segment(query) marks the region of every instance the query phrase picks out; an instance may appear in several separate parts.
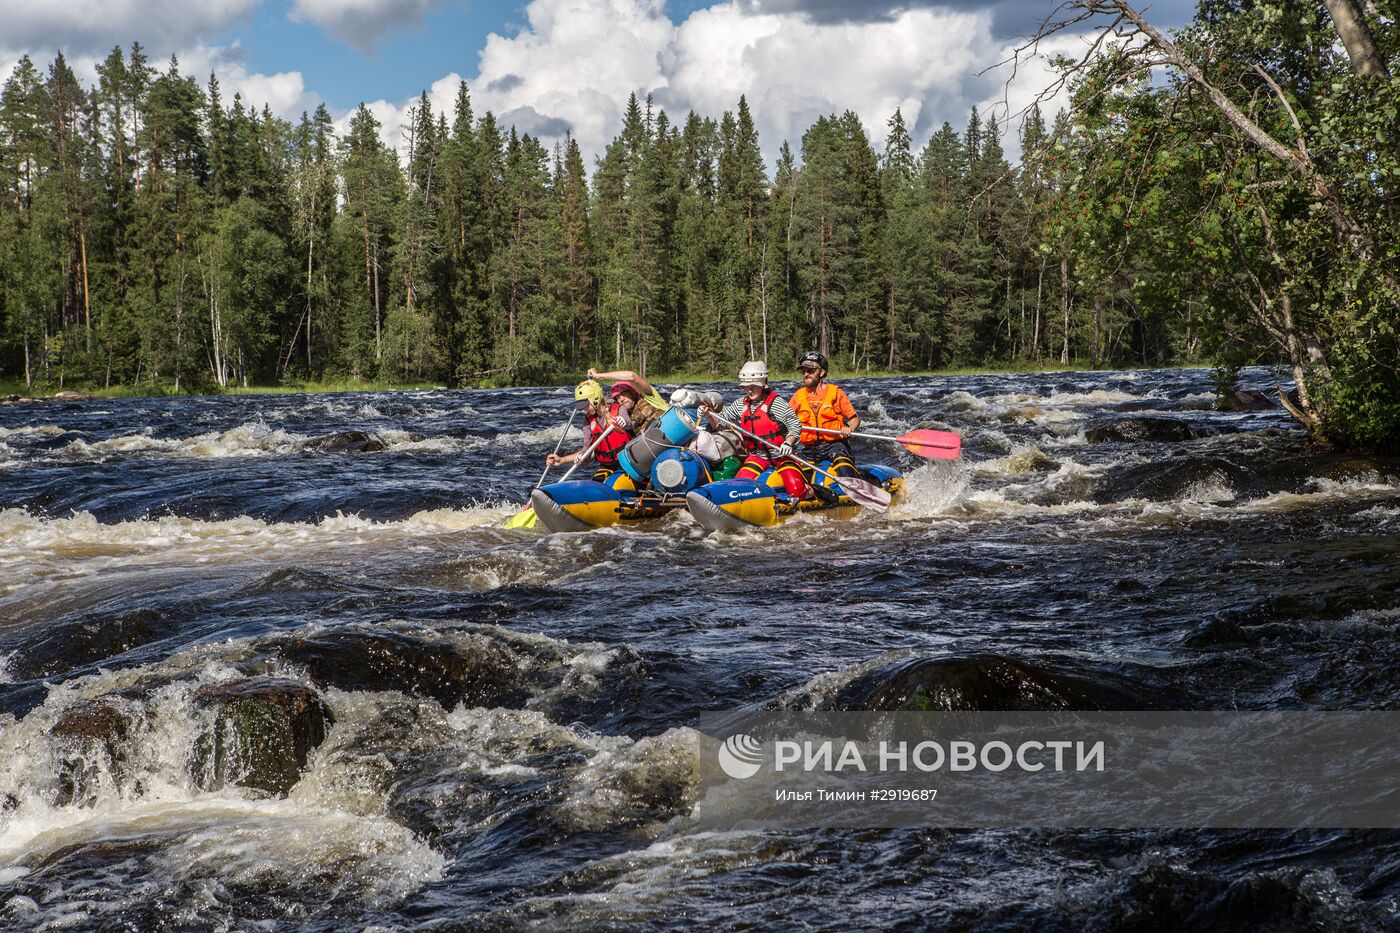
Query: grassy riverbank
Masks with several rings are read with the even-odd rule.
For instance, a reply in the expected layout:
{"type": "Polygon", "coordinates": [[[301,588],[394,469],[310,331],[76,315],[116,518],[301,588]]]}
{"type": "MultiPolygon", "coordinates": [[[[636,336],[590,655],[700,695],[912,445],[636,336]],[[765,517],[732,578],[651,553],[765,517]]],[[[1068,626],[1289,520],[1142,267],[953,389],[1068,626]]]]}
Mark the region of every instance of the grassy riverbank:
{"type": "Polygon", "coordinates": [[[88,387],[78,384],[68,383],[61,390],[57,385],[37,384],[27,388],[21,383],[0,382],[0,398],[14,396],[25,398],[50,398],[61,391],[76,392],[85,396],[111,398],[218,395],[262,395],[397,391],[422,391],[443,387],[432,383],[412,383],[408,384],[346,379],[283,384],[268,386],[232,386],[222,389],[198,388],[194,390],[183,388],[177,392],[172,384],[115,385],[108,387],[88,387]]]}

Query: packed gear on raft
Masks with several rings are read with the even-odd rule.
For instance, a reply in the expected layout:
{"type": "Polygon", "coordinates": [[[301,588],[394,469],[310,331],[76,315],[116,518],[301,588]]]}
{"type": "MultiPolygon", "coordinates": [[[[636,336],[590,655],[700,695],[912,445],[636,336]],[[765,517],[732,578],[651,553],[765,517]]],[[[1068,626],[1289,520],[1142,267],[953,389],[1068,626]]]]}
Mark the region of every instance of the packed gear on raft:
{"type": "MultiPolygon", "coordinates": [[[[707,460],[712,480],[732,478],[738,471],[747,452],[743,444],[743,439],[736,430],[712,427],[706,418],[700,416],[697,420],[698,433],[688,448],[707,460]]],[[[702,406],[710,411],[718,412],[724,408],[723,396],[713,389],[703,392],[688,388],[681,388],[673,392],[670,398],[671,405],[689,409],[698,409],[702,406]]]]}
{"type": "Polygon", "coordinates": [[[605,405],[601,383],[590,378],[578,384],[574,391],[575,408],[585,414],[586,422],[586,447],[569,455],[550,454],[546,459],[549,466],[573,462],[588,454],[596,465],[592,480],[604,483],[618,468],[618,458],[633,434],[632,420],[626,406],[617,400],[605,405]]]}
{"type": "MultiPolygon", "coordinates": [[[[764,361],[748,361],[740,368],[738,382],[744,396],[727,405],[719,414],[721,419],[739,427],[746,456],[734,478],[754,479],[770,468],[778,475],[788,495],[798,500],[810,496],[808,485],[799,466],[789,458],[800,435],[801,425],[788,402],[768,386],[768,368],[764,361]]],[[[708,420],[712,426],[719,426],[720,422],[712,417],[708,420]]]]}
{"type": "MultiPolygon", "coordinates": [[[[789,403],[803,426],[798,453],[809,461],[831,463],[830,471],[839,476],[859,476],[847,439],[860,427],[861,420],[845,392],[838,386],[826,381],[828,366],[826,357],[818,351],[809,351],[798,360],[798,369],[802,382],[789,403]]],[[[826,489],[811,471],[804,471],[815,492],[821,497],[826,489]]]]}

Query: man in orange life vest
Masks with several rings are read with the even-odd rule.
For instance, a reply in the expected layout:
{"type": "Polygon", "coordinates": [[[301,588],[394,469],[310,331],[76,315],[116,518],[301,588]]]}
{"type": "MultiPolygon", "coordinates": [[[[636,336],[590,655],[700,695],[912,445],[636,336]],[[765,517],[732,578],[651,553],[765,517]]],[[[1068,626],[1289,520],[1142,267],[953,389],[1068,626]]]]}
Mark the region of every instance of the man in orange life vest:
{"type": "MultiPolygon", "coordinates": [[[[820,352],[812,351],[802,355],[798,365],[803,384],[792,397],[791,406],[802,426],[800,456],[814,463],[831,462],[830,472],[839,476],[859,476],[847,439],[862,423],[845,392],[836,385],[826,382],[827,360],[820,352]],[[806,429],[814,427],[838,431],[840,435],[814,432],[806,429]]],[[[808,476],[809,481],[818,484],[820,479],[808,476]]]]}
{"type": "Polygon", "coordinates": [[[601,483],[618,469],[618,454],[631,438],[631,421],[626,407],[620,403],[615,392],[613,402],[605,407],[601,383],[589,378],[575,388],[575,408],[585,414],[587,431],[585,447],[571,454],[563,455],[552,453],[547,456],[549,466],[574,462],[601,436],[610,424],[615,427],[590,455],[598,466],[591,479],[601,483]]]}
{"type": "Polygon", "coordinates": [[[777,447],[777,451],[745,435],[743,439],[747,457],[736,474],[736,478],[755,478],[771,466],[781,478],[786,492],[796,500],[809,496],[807,484],[797,464],[788,458],[799,435],[801,426],[789,403],[768,387],[768,374],[766,362],[751,361],[744,364],[739,375],[739,384],[745,395],[724,408],[721,415],[725,420],[738,425],[750,434],[760,437],[777,447]]]}

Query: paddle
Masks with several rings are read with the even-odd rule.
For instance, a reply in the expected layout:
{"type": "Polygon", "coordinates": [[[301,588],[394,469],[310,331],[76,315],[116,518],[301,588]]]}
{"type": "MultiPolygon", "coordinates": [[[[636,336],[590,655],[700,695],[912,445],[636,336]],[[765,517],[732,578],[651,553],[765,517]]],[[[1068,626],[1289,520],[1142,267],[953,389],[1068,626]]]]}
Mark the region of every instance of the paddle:
{"type": "MultiPolygon", "coordinates": [[[[577,409],[572,409],[568,421],[553,451],[553,455],[557,455],[569,433],[578,411],[577,409]]],[[[537,488],[542,485],[553,464],[547,461],[546,465],[539,479],[532,489],[537,488]]]]}
{"type": "MultiPolygon", "coordinates": [[[[892,441],[900,444],[917,456],[947,460],[955,460],[960,456],[961,438],[957,433],[923,429],[912,431],[898,437],[856,432],[848,436],[873,440],[892,441]]],[[[841,435],[840,430],[808,427],[804,426],[804,430],[829,435],[841,435]]]]}
{"type": "Polygon", "coordinates": [[[566,473],[558,482],[566,482],[579,466],[587,460],[593,452],[610,433],[618,427],[614,423],[610,423],[598,438],[584,451],[577,457],[570,468],[566,473]]]}
{"type": "MultiPolygon", "coordinates": [[[[537,521],[537,517],[532,506],[529,502],[529,493],[527,493],[527,501],[521,511],[504,522],[502,527],[509,529],[524,528],[528,529],[534,527],[537,521]]],[[[573,409],[570,414],[568,421],[553,451],[556,455],[567,437],[577,414],[577,409],[573,409]]],[[[531,493],[542,485],[553,465],[547,462],[545,468],[536,484],[531,489],[531,493]]]]}
{"type": "MultiPolygon", "coordinates": [[[[788,454],[789,458],[840,485],[854,501],[877,512],[883,512],[890,506],[891,495],[881,487],[856,477],[846,476],[836,476],[793,454],[788,454]]],[[[775,452],[779,447],[773,444],[714,413],[715,420],[766,446],[775,452]]]]}

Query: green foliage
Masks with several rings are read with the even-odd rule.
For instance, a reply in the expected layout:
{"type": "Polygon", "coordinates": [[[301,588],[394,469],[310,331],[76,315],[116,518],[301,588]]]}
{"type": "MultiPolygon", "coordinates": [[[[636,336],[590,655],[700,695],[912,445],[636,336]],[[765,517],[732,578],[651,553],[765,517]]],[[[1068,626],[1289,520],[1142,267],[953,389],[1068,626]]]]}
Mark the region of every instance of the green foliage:
{"type": "MultiPolygon", "coordinates": [[[[1122,77],[1139,71],[1124,50],[1107,56],[1084,76],[1075,93],[1075,127],[1059,139],[1069,184],[1063,187],[1053,222],[1082,290],[1093,283],[1095,301],[1126,310],[1134,325],[1181,357],[1285,364],[1299,385],[1298,413],[1318,439],[1346,446],[1393,447],[1400,422],[1400,337],[1400,254],[1397,250],[1393,179],[1400,175],[1400,150],[1388,141],[1400,97],[1400,82],[1357,78],[1339,45],[1324,6],[1299,3],[1210,0],[1177,39],[1178,50],[1200,66],[1203,79],[1237,104],[1243,117],[1293,154],[1280,158],[1242,130],[1183,74],[1163,83],[1122,77]]],[[[1378,47],[1393,72],[1400,64],[1400,39],[1393,21],[1371,19],[1378,47]]]]}
{"type": "MultiPolygon", "coordinates": [[[[1393,445],[1400,432],[1395,185],[1400,169],[1394,137],[1400,82],[1355,79],[1323,5],[1292,0],[1206,0],[1177,45],[1262,130],[1289,147],[1305,142],[1310,174],[1259,149],[1181,75],[1147,80],[1130,51],[1112,47],[1076,81],[1072,111],[1047,119],[1035,108],[1022,116],[1019,166],[1006,160],[1001,113],[972,113],[961,133],[945,122],[917,152],[901,111],[890,115],[877,147],[854,112],[819,117],[794,148],[783,141],[771,178],[747,99],[716,119],[691,113],[678,122],[634,94],[590,178],[577,142],[567,136],[553,151],[474,109],[464,83],[450,113],[435,113],[425,93],[410,112],[400,152],[389,150],[373,112],[361,105],[338,140],[324,106],[294,125],[182,75],[176,62],[153,69],[139,45],[110,52],[87,89],[60,55],[45,72],[24,57],[0,89],[0,377],[29,385],[188,390],[316,381],[506,384],[567,380],[591,364],[728,379],[741,360],[766,357],[779,370],[813,346],[846,373],[1219,363],[1222,385],[1238,364],[1285,363],[1301,386],[1300,414],[1319,438],[1341,444],[1393,445]]],[[[1397,27],[1374,11],[1368,18],[1382,57],[1397,70],[1397,27]]]]}

